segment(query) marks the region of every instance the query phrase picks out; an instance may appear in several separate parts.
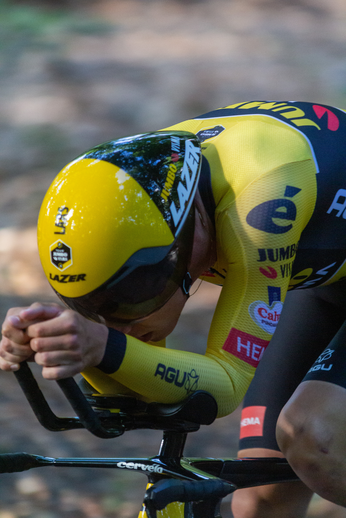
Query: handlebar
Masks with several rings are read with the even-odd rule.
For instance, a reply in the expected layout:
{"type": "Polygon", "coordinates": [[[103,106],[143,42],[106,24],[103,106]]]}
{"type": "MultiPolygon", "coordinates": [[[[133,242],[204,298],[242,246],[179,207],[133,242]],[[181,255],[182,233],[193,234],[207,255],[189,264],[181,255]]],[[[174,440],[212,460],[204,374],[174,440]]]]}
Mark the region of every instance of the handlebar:
{"type": "MultiPolygon", "coordinates": [[[[211,498],[221,499],[233,491],[238,488],[234,484],[217,478],[202,480],[182,480],[167,478],[158,481],[146,491],[144,499],[145,506],[158,510],[162,510],[171,502],[175,501],[186,502],[205,500],[211,498]]],[[[20,452],[20,453],[0,454],[0,473],[9,473],[20,472],[43,466],[56,465],[68,463],[68,459],[58,459],[20,452]]],[[[79,460],[71,459],[70,463],[75,463],[79,460]]]]}
{"type": "Polygon", "coordinates": [[[93,434],[101,438],[112,438],[121,435],[124,431],[121,427],[109,429],[103,427],[96,412],[92,408],[87,401],[84,395],[73,378],[62,379],[57,382],[59,386],[65,395],[78,417],[66,418],[57,417],[50,408],[27,363],[22,362],[19,370],[14,373],[28,401],[41,425],[51,431],[62,431],[80,428],[85,428],[93,434]]]}
{"type": "Polygon", "coordinates": [[[86,429],[94,435],[100,438],[113,438],[122,435],[124,432],[124,428],[120,426],[113,428],[107,429],[102,425],[96,412],[92,408],[86,399],[84,395],[73,378],[65,378],[67,379],[58,380],[57,382],[67,399],[78,416],[79,420],[86,429]]]}
{"type": "Polygon", "coordinates": [[[146,491],[144,502],[146,506],[155,510],[163,510],[169,503],[177,501],[182,502],[187,502],[207,500],[210,498],[216,499],[220,499],[226,496],[235,490],[236,486],[228,482],[219,479],[215,479],[192,481],[167,479],[158,481],[146,491]]]}
{"type": "Polygon", "coordinates": [[[24,393],[40,424],[50,431],[61,431],[84,428],[99,438],[112,438],[120,436],[127,430],[142,428],[188,432],[197,431],[201,424],[211,424],[217,416],[217,405],[215,399],[208,393],[204,391],[196,391],[192,393],[182,402],[173,404],[151,403],[146,403],[133,397],[125,396],[111,396],[94,394],[86,397],[72,377],[56,381],[78,417],[58,417],[52,411],[31,370],[27,363],[22,362],[19,370],[14,373],[24,393]],[[110,409],[118,409],[116,413],[110,411],[110,409]]]}
{"type": "Polygon", "coordinates": [[[55,458],[21,452],[0,455],[0,473],[14,473],[46,466],[67,467],[106,467],[136,469],[151,477],[154,484],[147,490],[144,501],[149,518],[156,517],[156,510],[162,510],[171,502],[199,502],[219,500],[237,489],[259,485],[299,480],[285,459],[188,459],[180,464],[187,432],[199,430],[200,424],[211,424],[217,416],[217,405],[214,398],[208,392],[196,391],[188,396],[183,402],[174,404],[148,403],[129,396],[111,396],[94,394],[86,397],[72,378],[57,381],[59,386],[75,411],[77,417],[57,417],[51,409],[28,365],[25,361],[15,375],[27,399],[40,423],[49,430],[58,431],[85,428],[93,434],[102,438],[116,437],[128,430],[141,428],[165,430],[158,456],[146,459],[122,459],[55,458]],[[154,476],[156,467],[159,467],[164,478],[154,476]],[[113,409],[119,409],[115,414],[113,409]]]}
{"type": "Polygon", "coordinates": [[[52,464],[54,460],[47,457],[21,452],[16,453],[0,454],[0,473],[12,473],[25,471],[33,468],[40,467],[44,465],[52,464]]]}

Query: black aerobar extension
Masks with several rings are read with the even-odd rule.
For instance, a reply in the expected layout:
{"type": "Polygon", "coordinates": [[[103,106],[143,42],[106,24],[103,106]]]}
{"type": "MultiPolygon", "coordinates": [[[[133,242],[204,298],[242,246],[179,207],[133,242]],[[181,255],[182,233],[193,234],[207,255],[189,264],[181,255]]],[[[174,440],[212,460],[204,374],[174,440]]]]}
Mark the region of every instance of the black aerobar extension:
{"type": "Polygon", "coordinates": [[[9,473],[20,472],[28,470],[34,468],[54,464],[54,459],[37,455],[20,452],[16,453],[0,454],[0,473],[9,473]]]}
{"type": "Polygon", "coordinates": [[[149,488],[146,492],[144,500],[145,505],[149,506],[153,506],[155,510],[163,510],[169,503],[177,501],[182,502],[197,502],[202,500],[206,500],[210,498],[221,499],[237,489],[234,485],[228,482],[218,479],[201,480],[191,481],[172,479],[168,479],[159,481],[149,488]]]}
{"type": "Polygon", "coordinates": [[[95,435],[102,438],[112,438],[121,435],[124,431],[121,427],[109,430],[103,427],[96,412],[91,408],[84,395],[73,378],[67,378],[62,380],[58,380],[58,384],[63,391],[65,395],[78,417],[66,418],[57,417],[51,409],[38,385],[36,380],[26,362],[22,362],[19,370],[14,373],[20,386],[24,393],[40,424],[50,431],[61,431],[79,428],[85,428],[95,435]]]}
{"type": "Polygon", "coordinates": [[[190,394],[184,401],[174,404],[152,403],[145,403],[127,396],[112,396],[95,394],[87,396],[82,392],[73,378],[68,378],[56,381],[78,417],[59,417],[54,414],[44,396],[28,364],[23,361],[19,370],[14,373],[24,393],[40,424],[50,431],[61,431],[79,428],[85,428],[94,435],[101,438],[111,438],[120,436],[127,430],[142,428],[148,428],[164,430],[172,429],[189,432],[198,430],[201,424],[211,424],[216,418],[218,409],[215,399],[208,393],[204,391],[196,391],[190,394]],[[113,413],[106,409],[115,408],[120,409],[120,413],[113,413]],[[106,410],[100,412],[102,408],[106,410]]]}

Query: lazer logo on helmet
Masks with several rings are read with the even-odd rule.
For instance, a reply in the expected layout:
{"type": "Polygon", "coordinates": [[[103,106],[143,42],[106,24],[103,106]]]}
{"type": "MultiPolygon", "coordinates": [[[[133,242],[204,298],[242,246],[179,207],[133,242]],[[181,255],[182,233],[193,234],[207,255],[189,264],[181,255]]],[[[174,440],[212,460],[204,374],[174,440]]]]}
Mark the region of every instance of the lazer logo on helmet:
{"type": "Polygon", "coordinates": [[[59,275],[57,274],[55,275],[51,273],[49,275],[49,279],[56,282],[62,283],[66,283],[84,281],[86,280],[86,274],[68,275],[59,275]]]}
{"type": "Polygon", "coordinates": [[[180,180],[177,189],[177,194],[179,202],[179,207],[173,200],[170,206],[170,210],[176,231],[178,232],[186,217],[194,197],[197,186],[197,182],[196,181],[199,169],[200,157],[200,151],[199,147],[195,147],[191,141],[186,141],[185,154],[185,158],[180,180]]]}

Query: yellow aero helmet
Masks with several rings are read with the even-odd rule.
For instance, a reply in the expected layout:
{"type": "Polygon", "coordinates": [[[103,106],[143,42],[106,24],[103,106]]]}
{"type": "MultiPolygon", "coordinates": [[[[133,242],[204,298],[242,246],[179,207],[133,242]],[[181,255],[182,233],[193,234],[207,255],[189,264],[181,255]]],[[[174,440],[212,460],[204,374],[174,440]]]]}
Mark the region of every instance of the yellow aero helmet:
{"type": "Polygon", "coordinates": [[[42,266],[50,284],[63,301],[71,308],[88,317],[103,316],[106,320],[124,322],[142,318],[162,307],[165,303],[185,281],[192,249],[194,228],[194,212],[193,201],[198,183],[201,164],[201,152],[199,140],[193,133],[177,131],[167,132],[163,131],[119,139],[97,146],[70,163],[59,173],[46,194],[41,207],[38,223],[38,245],[42,266]]]}

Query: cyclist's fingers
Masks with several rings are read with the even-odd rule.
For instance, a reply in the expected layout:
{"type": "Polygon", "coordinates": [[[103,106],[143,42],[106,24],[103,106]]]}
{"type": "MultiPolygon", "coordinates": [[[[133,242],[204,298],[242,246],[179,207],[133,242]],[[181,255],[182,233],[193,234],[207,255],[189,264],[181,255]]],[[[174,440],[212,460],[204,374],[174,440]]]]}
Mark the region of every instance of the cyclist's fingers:
{"type": "Polygon", "coordinates": [[[31,338],[42,337],[62,336],[67,334],[76,335],[80,332],[81,323],[80,322],[80,316],[76,313],[70,310],[65,310],[54,317],[45,321],[35,322],[27,327],[27,333],[31,338]]]}
{"type": "Polygon", "coordinates": [[[76,369],[75,365],[57,365],[59,366],[49,367],[43,367],[42,371],[42,375],[45,379],[50,380],[55,380],[62,379],[74,376],[80,372],[80,370],[76,369]]]}
{"type": "Polygon", "coordinates": [[[29,342],[21,344],[21,343],[11,340],[5,337],[3,337],[0,342],[0,356],[3,357],[3,354],[11,354],[15,355],[24,356],[30,352],[31,350],[30,344],[29,342]]]}
{"type": "Polygon", "coordinates": [[[19,363],[28,359],[32,356],[33,352],[29,345],[21,345],[10,341],[4,338],[0,343],[0,368],[3,370],[17,370],[19,367],[19,363]]]}
{"type": "Polygon", "coordinates": [[[30,339],[27,334],[25,329],[18,329],[14,327],[13,328],[9,322],[8,325],[4,323],[4,326],[2,330],[2,340],[7,344],[8,342],[15,343],[19,345],[24,345],[29,343],[30,339]]]}
{"type": "Polygon", "coordinates": [[[14,371],[19,370],[20,366],[20,364],[24,361],[30,361],[34,358],[32,353],[26,356],[12,356],[10,355],[5,358],[0,357],[0,369],[3,370],[10,371],[14,371]]]}
{"type": "Polygon", "coordinates": [[[26,328],[36,322],[53,318],[65,309],[56,304],[47,304],[35,303],[28,307],[18,307],[9,309],[9,310],[2,326],[2,334],[8,338],[15,339],[22,335],[18,331],[25,333],[26,328]]]}
{"type": "Polygon", "coordinates": [[[48,314],[52,315],[57,313],[58,306],[54,305],[49,311],[41,304],[36,303],[28,308],[11,308],[8,312],[2,326],[2,333],[4,337],[20,344],[29,343],[29,338],[26,331],[29,325],[39,321],[40,318],[48,318],[48,314]]]}
{"type": "Polygon", "coordinates": [[[30,344],[33,351],[35,351],[35,361],[40,365],[49,367],[59,365],[68,365],[75,364],[77,369],[81,369],[83,362],[83,350],[73,335],[64,335],[64,336],[37,338],[31,340],[30,344]]]}
{"type": "Polygon", "coordinates": [[[18,370],[20,366],[19,362],[13,362],[15,363],[6,360],[0,357],[0,369],[4,371],[14,371],[18,370]]]}
{"type": "Polygon", "coordinates": [[[83,364],[79,356],[70,352],[66,353],[65,351],[53,351],[55,352],[35,353],[35,362],[43,367],[42,375],[47,379],[59,379],[61,378],[75,375],[83,370],[83,364]]]}
{"type": "Polygon", "coordinates": [[[19,344],[23,344],[28,343],[29,339],[26,333],[26,326],[28,325],[23,323],[18,316],[14,315],[8,315],[5,319],[2,326],[2,334],[5,339],[10,340],[19,344]]]}
{"type": "Polygon", "coordinates": [[[81,359],[79,355],[74,354],[73,352],[59,351],[54,351],[50,352],[36,353],[35,356],[35,362],[40,365],[46,367],[51,367],[61,365],[70,365],[74,364],[80,366],[82,365],[81,359]]]}
{"type": "Polygon", "coordinates": [[[31,349],[37,353],[56,352],[66,353],[82,356],[82,348],[79,343],[76,335],[70,334],[66,334],[59,336],[52,336],[33,338],[31,339],[30,343],[31,349]]]}
{"type": "Polygon", "coordinates": [[[19,312],[18,316],[20,320],[26,323],[26,325],[31,325],[35,322],[39,322],[49,320],[58,316],[66,309],[64,307],[54,303],[33,303],[30,307],[24,308],[19,312]]]}

